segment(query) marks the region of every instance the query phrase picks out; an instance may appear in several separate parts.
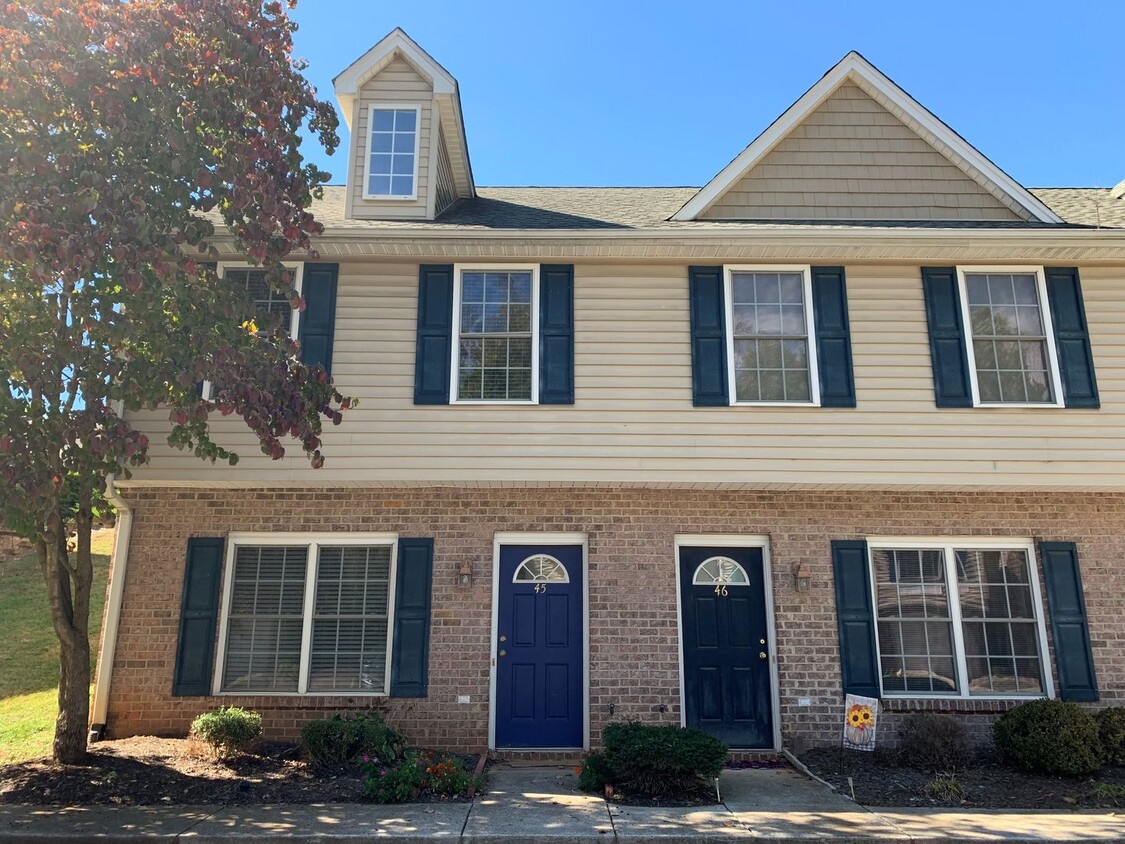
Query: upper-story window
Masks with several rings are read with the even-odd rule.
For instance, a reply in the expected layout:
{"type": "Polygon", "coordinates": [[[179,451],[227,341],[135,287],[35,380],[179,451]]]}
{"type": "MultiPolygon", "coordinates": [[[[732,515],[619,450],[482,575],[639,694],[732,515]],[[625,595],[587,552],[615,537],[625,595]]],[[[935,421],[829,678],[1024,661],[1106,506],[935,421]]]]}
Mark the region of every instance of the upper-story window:
{"type": "Polygon", "coordinates": [[[1042,268],[992,269],[962,268],[959,272],[965,319],[969,329],[966,333],[975,403],[979,405],[1002,404],[1062,406],[1062,398],[1057,357],[1042,268]]]}
{"type": "Polygon", "coordinates": [[[812,313],[810,271],[808,267],[727,267],[728,332],[729,390],[733,403],[780,403],[819,404],[819,397],[812,313]]]}
{"type": "Polygon", "coordinates": [[[537,304],[539,266],[457,266],[455,270],[455,341],[453,345],[454,401],[503,402],[538,402],[537,304]]]}
{"type": "Polygon", "coordinates": [[[366,170],[364,197],[368,198],[391,199],[413,199],[417,197],[417,179],[420,107],[412,105],[371,105],[369,111],[370,136],[366,170]]]}

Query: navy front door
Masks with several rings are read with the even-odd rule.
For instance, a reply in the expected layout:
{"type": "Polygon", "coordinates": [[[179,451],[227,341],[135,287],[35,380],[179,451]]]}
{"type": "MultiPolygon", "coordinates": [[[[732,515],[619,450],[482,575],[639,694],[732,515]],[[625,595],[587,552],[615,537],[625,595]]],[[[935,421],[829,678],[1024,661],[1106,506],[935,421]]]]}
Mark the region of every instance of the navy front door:
{"type": "Polygon", "coordinates": [[[583,548],[579,545],[502,545],[500,551],[497,620],[496,667],[496,747],[579,748],[583,747],[583,548]]]}
{"type": "Polygon", "coordinates": [[[770,667],[762,548],[744,547],[680,547],[679,561],[686,726],[705,730],[735,748],[774,748],[770,667]]]}

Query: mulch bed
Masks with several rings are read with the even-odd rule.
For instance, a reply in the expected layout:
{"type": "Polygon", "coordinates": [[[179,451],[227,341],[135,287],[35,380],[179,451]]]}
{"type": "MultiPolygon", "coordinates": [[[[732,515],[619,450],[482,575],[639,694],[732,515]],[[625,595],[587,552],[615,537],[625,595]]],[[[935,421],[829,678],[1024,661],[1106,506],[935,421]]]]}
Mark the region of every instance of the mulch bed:
{"type": "Polygon", "coordinates": [[[970,808],[1011,809],[1038,809],[1125,808],[1125,769],[1108,768],[1094,778],[1069,779],[1043,776],[1017,771],[986,755],[966,760],[962,769],[953,774],[966,793],[963,799],[942,800],[926,793],[925,785],[934,779],[935,774],[902,765],[892,751],[858,752],[831,747],[811,749],[800,754],[800,759],[812,772],[835,786],[845,795],[851,795],[850,776],[857,803],[871,806],[952,806],[970,808]],[[1118,787],[1119,795],[1107,794],[1118,787]],[[1096,787],[1105,784],[1099,794],[1096,787]]]}
{"type": "Polygon", "coordinates": [[[291,744],[262,743],[252,752],[227,760],[216,760],[201,743],[191,740],[150,737],[146,736],[92,744],[87,765],[62,767],[46,758],[0,767],[0,803],[63,805],[124,805],[314,803],[351,803],[365,801],[360,774],[352,765],[331,769],[319,768],[300,758],[299,748],[291,744]]]}

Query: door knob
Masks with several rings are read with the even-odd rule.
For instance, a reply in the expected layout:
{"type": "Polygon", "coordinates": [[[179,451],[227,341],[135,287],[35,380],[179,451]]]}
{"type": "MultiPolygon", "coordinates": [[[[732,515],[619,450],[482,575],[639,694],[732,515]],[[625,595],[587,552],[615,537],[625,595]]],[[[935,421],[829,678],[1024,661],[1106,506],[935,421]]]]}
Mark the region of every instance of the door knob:
{"type": "Polygon", "coordinates": [[[503,657],[507,655],[506,650],[501,649],[503,650],[500,650],[498,656],[503,657]]]}
{"type": "Polygon", "coordinates": [[[768,657],[767,653],[765,651],[761,651],[759,654],[759,658],[763,660],[767,659],[768,657]]]}

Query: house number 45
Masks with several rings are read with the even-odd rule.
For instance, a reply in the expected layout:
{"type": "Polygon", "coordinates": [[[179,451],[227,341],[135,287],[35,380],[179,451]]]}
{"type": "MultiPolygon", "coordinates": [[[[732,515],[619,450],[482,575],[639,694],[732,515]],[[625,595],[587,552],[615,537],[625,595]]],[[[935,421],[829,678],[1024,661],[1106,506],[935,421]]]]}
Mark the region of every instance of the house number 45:
{"type": "Polygon", "coordinates": [[[547,590],[547,584],[543,583],[536,583],[533,590],[535,594],[545,593],[547,590]]]}

